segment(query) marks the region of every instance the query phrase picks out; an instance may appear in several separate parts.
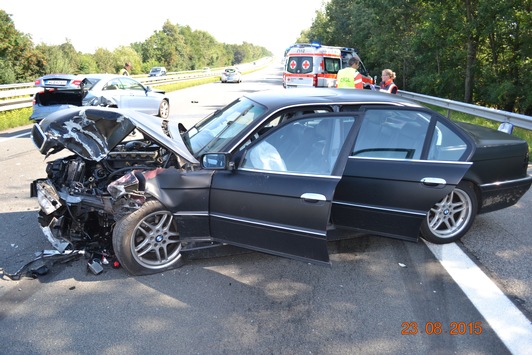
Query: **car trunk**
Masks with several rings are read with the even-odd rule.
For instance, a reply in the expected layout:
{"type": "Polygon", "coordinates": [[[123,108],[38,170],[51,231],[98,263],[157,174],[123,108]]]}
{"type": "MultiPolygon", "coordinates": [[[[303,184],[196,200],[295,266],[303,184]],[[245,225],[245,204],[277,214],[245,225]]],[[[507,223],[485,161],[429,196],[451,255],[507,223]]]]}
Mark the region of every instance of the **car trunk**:
{"type": "Polygon", "coordinates": [[[44,91],[37,93],[35,97],[36,103],[43,106],[58,105],[67,105],[82,106],[82,94],[81,90],[44,90],[44,91]]]}

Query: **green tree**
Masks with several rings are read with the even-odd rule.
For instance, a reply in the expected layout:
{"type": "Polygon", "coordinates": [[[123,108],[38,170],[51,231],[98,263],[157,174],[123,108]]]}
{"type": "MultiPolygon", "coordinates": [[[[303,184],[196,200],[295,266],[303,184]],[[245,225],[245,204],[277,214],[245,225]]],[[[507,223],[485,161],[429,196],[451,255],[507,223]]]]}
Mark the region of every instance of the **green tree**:
{"type": "Polygon", "coordinates": [[[142,59],[139,53],[136,52],[132,47],[128,46],[120,46],[113,51],[113,59],[115,60],[114,69],[114,73],[119,73],[120,69],[124,67],[125,63],[129,62],[133,65],[129,74],[138,74],[142,73],[142,59]]]}
{"type": "Polygon", "coordinates": [[[44,64],[45,59],[40,52],[35,49],[30,36],[17,31],[11,18],[4,10],[0,10],[0,65],[2,73],[0,76],[0,83],[9,84],[7,83],[32,81],[44,64]]]}
{"type": "Polygon", "coordinates": [[[116,73],[116,66],[119,61],[115,59],[112,52],[106,49],[102,48],[97,48],[93,56],[98,68],[98,73],[116,73]]]}

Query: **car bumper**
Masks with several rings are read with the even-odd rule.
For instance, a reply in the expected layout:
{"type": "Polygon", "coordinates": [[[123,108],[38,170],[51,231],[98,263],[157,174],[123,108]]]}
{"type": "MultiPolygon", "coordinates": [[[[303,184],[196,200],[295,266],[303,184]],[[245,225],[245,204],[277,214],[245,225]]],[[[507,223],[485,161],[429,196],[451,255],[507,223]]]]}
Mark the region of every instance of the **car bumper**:
{"type": "Polygon", "coordinates": [[[532,176],[529,175],[521,179],[485,184],[480,186],[481,199],[482,203],[479,207],[479,213],[485,213],[502,209],[516,204],[521,198],[530,188],[532,184],[532,176]]]}

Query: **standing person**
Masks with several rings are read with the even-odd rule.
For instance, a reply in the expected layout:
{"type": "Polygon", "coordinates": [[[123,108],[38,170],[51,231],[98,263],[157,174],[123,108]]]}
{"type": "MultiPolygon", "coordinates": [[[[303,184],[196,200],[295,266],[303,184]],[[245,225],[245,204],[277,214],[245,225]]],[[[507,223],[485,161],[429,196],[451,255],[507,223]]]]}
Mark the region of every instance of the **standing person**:
{"type": "Polygon", "coordinates": [[[390,69],[385,69],[382,71],[381,78],[382,80],[380,84],[380,91],[388,92],[389,93],[396,94],[398,90],[398,86],[394,83],[394,79],[396,78],[396,74],[390,69]]]}
{"type": "Polygon", "coordinates": [[[131,68],[131,64],[130,62],[126,62],[124,66],[120,71],[120,75],[130,76],[129,75],[129,71],[131,68]]]}
{"type": "Polygon", "coordinates": [[[363,85],[362,76],[358,71],[359,64],[360,60],[359,60],[358,56],[354,56],[349,59],[348,63],[348,67],[342,69],[338,71],[336,85],[337,88],[342,88],[363,89],[363,85]]]}

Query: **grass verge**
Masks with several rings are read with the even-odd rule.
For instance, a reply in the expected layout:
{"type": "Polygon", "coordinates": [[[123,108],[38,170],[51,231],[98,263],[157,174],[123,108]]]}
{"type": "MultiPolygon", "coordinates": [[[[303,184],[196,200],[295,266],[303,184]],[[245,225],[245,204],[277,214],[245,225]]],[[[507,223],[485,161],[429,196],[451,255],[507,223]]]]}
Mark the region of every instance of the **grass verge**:
{"type": "Polygon", "coordinates": [[[27,108],[19,109],[0,112],[0,131],[2,131],[13,128],[29,125],[33,123],[29,118],[32,112],[32,107],[27,108]]]}

